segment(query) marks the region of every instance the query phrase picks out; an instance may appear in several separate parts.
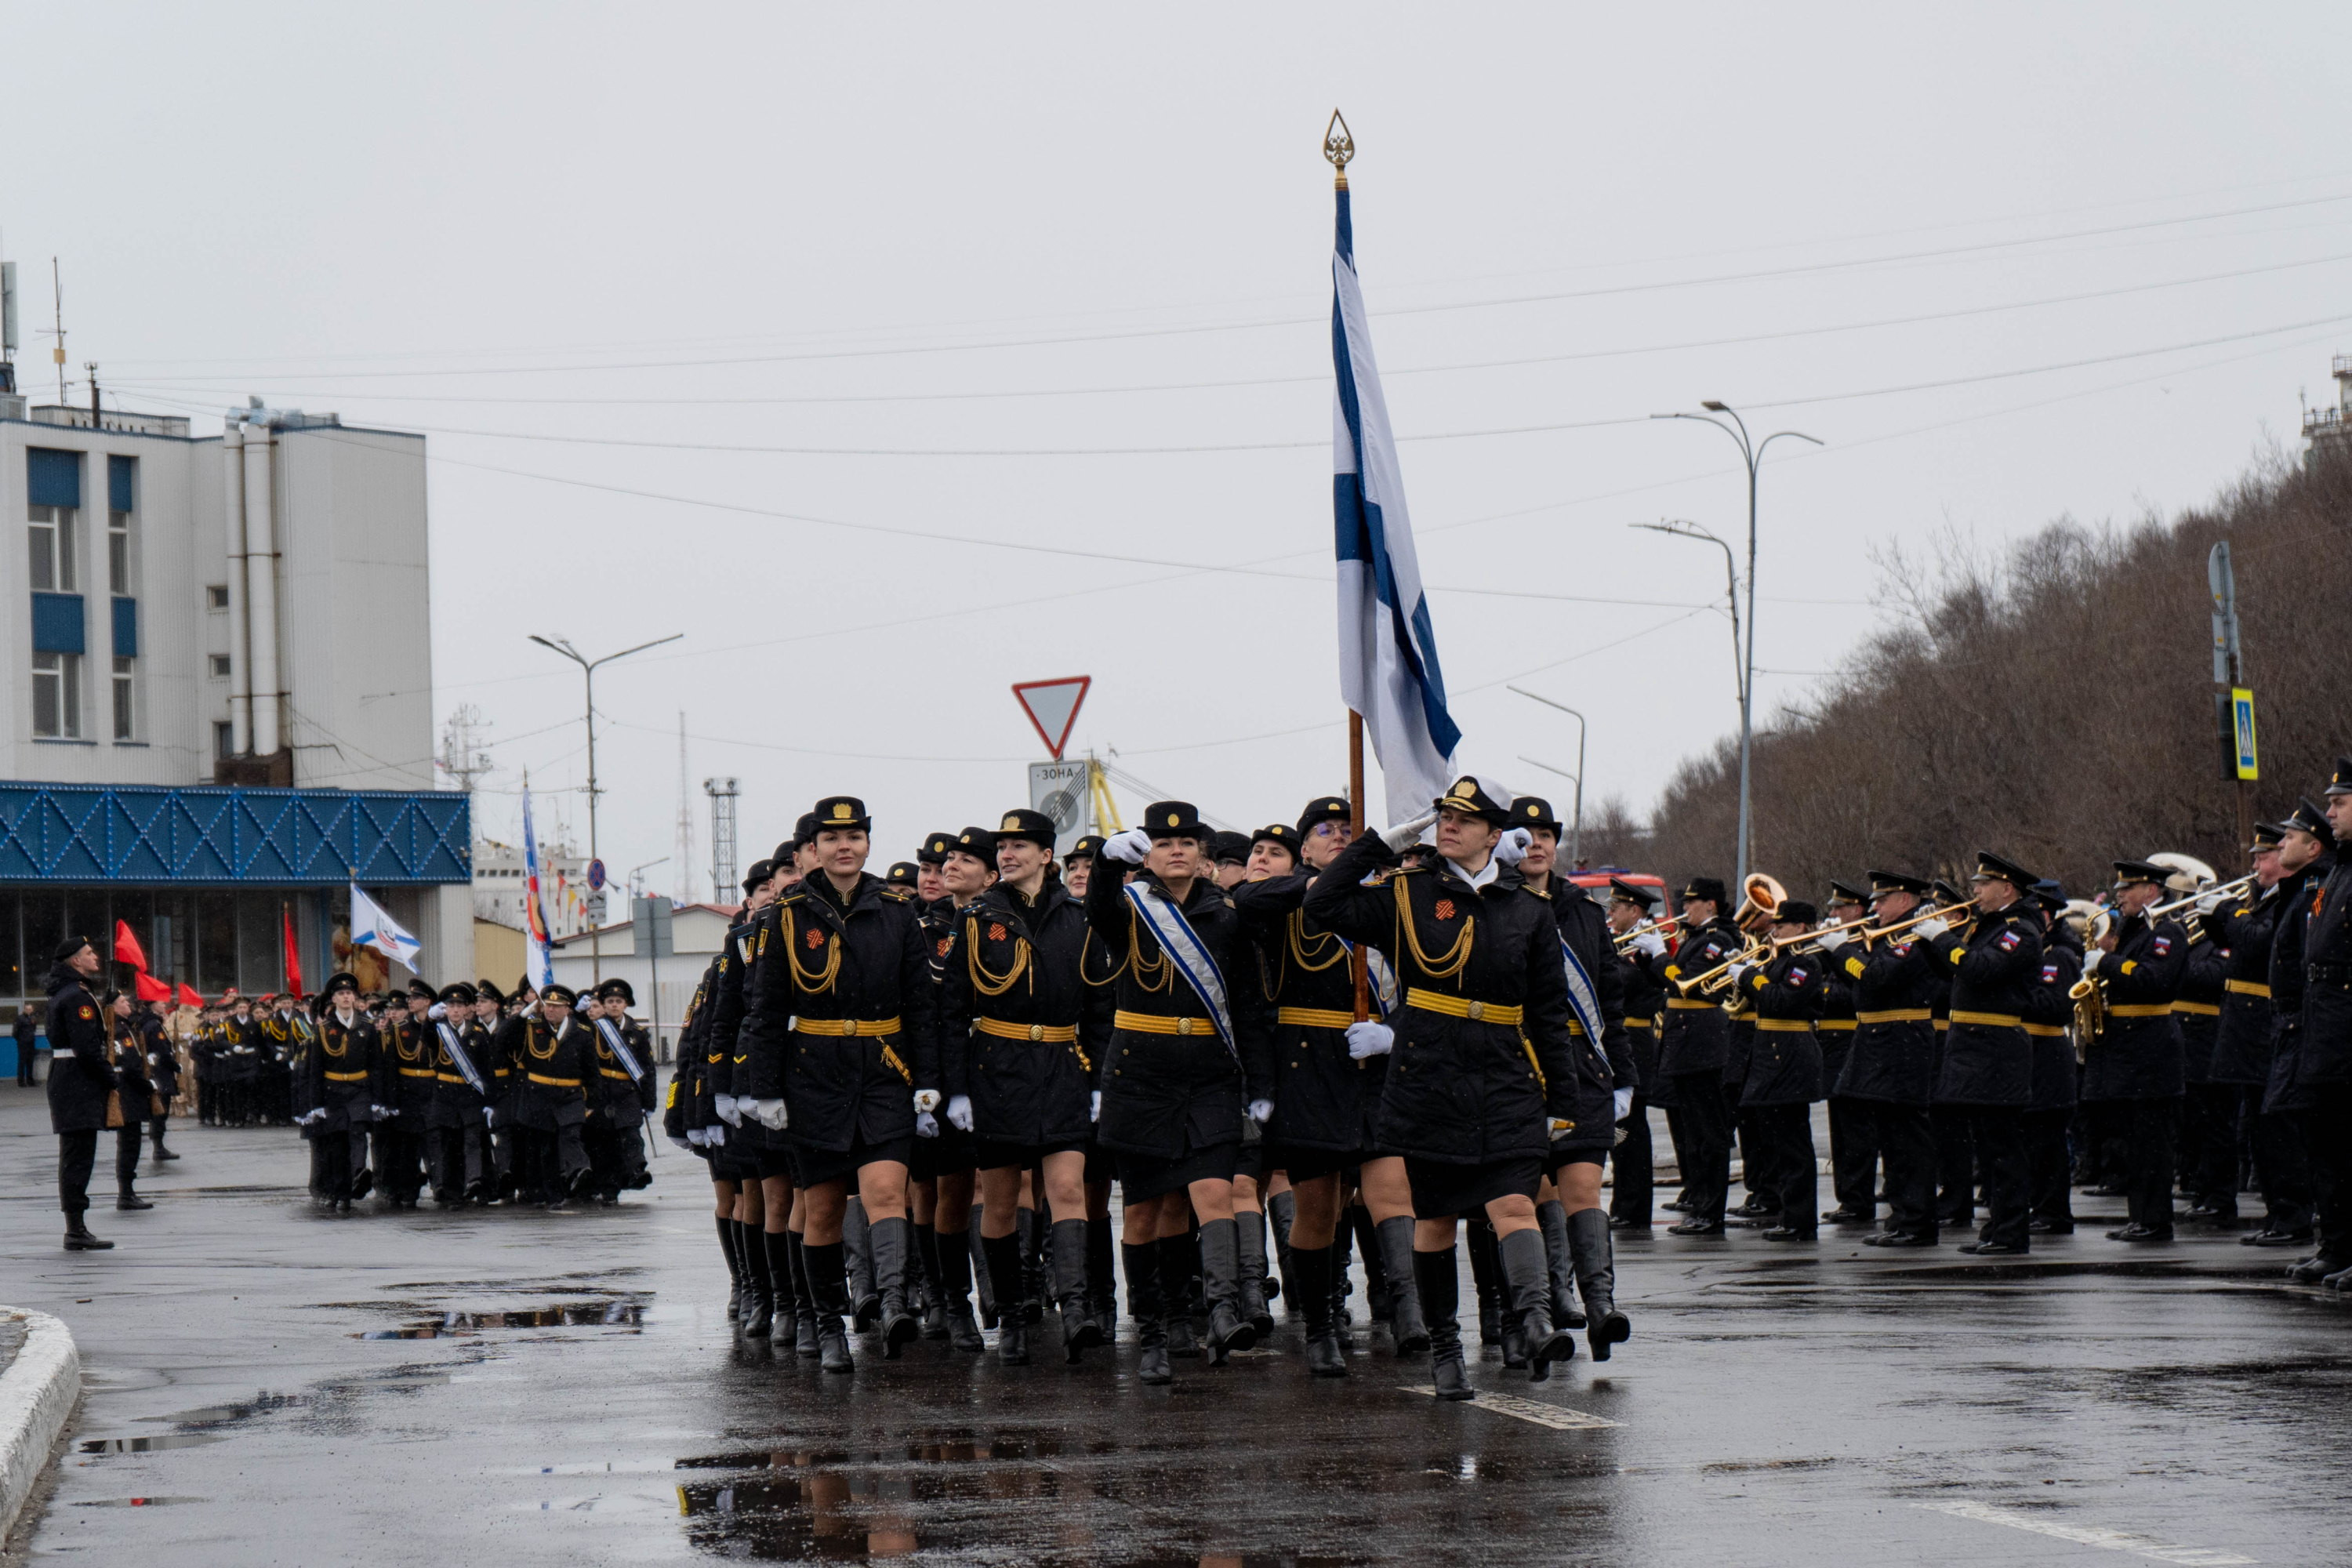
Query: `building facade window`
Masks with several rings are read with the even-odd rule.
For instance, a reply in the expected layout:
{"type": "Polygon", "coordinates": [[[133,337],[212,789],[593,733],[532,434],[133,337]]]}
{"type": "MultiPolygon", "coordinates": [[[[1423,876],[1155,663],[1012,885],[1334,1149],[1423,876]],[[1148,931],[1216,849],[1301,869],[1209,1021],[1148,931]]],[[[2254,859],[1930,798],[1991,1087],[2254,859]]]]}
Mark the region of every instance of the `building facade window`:
{"type": "Polygon", "coordinates": [[[81,738],[80,656],[72,653],[36,652],[33,656],[33,700],[34,734],[38,738],[77,740],[81,738]]]}
{"type": "Polygon", "coordinates": [[[227,679],[231,674],[230,656],[225,654],[209,655],[208,668],[211,678],[216,679],[227,679]]]}
{"type": "Polygon", "coordinates": [[[234,757],[234,725],[228,721],[216,721],[214,726],[216,759],[226,761],[234,757]]]}
{"type": "Polygon", "coordinates": [[[35,504],[28,507],[28,533],[31,588],[34,592],[77,593],[76,508],[35,504]]]}
{"type": "Polygon", "coordinates": [[[113,660],[112,698],[113,737],[118,742],[136,739],[134,658],[117,656],[113,660]]]}
{"type": "Polygon", "coordinates": [[[229,589],[226,584],[208,584],[205,589],[207,609],[213,611],[226,611],[229,606],[229,589]]]}

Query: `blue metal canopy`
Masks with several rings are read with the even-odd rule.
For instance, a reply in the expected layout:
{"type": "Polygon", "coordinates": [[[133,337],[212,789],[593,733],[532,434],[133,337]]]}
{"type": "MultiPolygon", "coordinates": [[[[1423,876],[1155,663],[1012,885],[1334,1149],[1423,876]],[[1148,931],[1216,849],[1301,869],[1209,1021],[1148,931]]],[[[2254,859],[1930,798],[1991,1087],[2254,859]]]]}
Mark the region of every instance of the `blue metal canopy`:
{"type": "Polygon", "coordinates": [[[471,880],[469,797],[462,793],[64,784],[0,781],[0,885],[54,883],[205,886],[333,886],[353,879],[373,885],[464,883],[471,880]]]}

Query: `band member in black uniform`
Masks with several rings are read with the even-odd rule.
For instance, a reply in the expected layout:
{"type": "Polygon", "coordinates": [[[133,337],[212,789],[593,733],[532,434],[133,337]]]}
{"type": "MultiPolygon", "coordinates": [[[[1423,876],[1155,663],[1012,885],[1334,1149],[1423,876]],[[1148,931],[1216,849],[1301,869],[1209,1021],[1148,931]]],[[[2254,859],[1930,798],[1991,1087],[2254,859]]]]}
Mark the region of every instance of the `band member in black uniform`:
{"type": "MultiPolygon", "coordinates": [[[[2306,1142],[2314,1161],[2318,1219],[2326,1250],[2341,1256],[2352,1229],[2352,864],[2347,861],[2343,847],[2352,843],[2352,758],[2340,759],[2326,791],[2326,810],[2336,837],[2336,864],[2315,896],[2300,943],[2305,982],[2301,1001],[2302,1036],[2294,1080],[2297,1089],[2310,1097],[2306,1142]]],[[[2352,1290],[2352,1263],[2324,1278],[2324,1284],[2336,1290],[2352,1290]]]]}
{"type": "Polygon", "coordinates": [[[1573,1352],[1572,1338],[1551,1323],[1549,1273],[1534,1205],[1550,1142],[1578,1131],[1579,1086],[1558,924],[1551,905],[1527,890],[1516,867],[1531,835],[1507,826],[1507,793],[1471,775],[1458,778],[1423,817],[1357,840],[1307,889],[1307,915],[1342,936],[1383,949],[1395,970],[1404,1005],[1391,1017],[1394,1048],[1377,1131],[1382,1148],[1403,1153],[1416,1209],[1415,1272],[1439,1398],[1471,1399],[1457,1320],[1456,1223],[1459,1216],[1484,1209],[1496,1232],[1511,1308],[1535,1372],[1573,1352]],[[1368,888],[1367,874],[1391,867],[1433,817],[1436,854],[1368,888]]]}
{"type": "Polygon", "coordinates": [[[516,1121],[534,1184],[523,1195],[556,1208],[583,1188],[591,1173],[583,1133],[589,1115],[588,1091],[596,1073],[591,1027],[576,1013],[577,992],[558,982],[541,986],[536,1014],[509,1021],[509,1037],[517,1076],[516,1121]]]}
{"type": "Polygon", "coordinates": [[[598,1091],[593,1114],[583,1131],[593,1169],[589,1188],[598,1203],[608,1206],[617,1202],[620,1191],[644,1190],[651,1182],[643,1133],[644,1122],[656,1108],[656,1093],[653,1043],[645,1026],[628,1015],[635,994],[627,980],[615,976],[598,986],[587,1017],[593,1028],[598,1091]]]}
{"type": "Polygon", "coordinates": [[[180,1091],[181,1073],[174,1044],[166,1028],[166,1018],[172,1003],[165,997],[141,1005],[139,1020],[140,1035],[157,1108],[150,1121],[153,1163],[176,1161],[180,1156],[164,1146],[164,1137],[173,1102],[180,1091]]]}
{"type": "Polygon", "coordinates": [[[1715,1236],[1724,1233],[1732,1130],[1722,1086],[1729,1047],[1729,1020],[1714,1000],[1678,994],[1673,982],[1706,973],[1737,955],[1747,946],[1743,936],[1724,914],[1725,889],[1719,879],[1694,877],[1684,889],[1679,943],[1670,956],[1664,940],[1653,931],[1635,940],[1635,959],[1664,993],[1665,1014],[1660,1042],[1660,1076],[1671,1081],[1685,1135],[1683,1185],[1690,1205],[1686,1220],[1668,1228],[1675,1235],[1715,1236]]]}
{"type": "Polygon", "coordinates": [[[357,978],[346,972],[329,977],[322,998],[324,1008],[316,1024],[316,1037],[303,1058],[305,1072],[297,1090],[298,1119],[312,1148],[312,1194],[317,1200],[344,1214],[373,1188],[368,1164],[367,1132],[385,1095],[383,1053],[379,1033],[359,1006],[357,978]]]}
{"type": "Polygon", "coordinates": [[[739,1098],[751,1100],[750,1120],[793,1135],[803,1221],[803,1260],[813,1298],[822,1361],[827,1371],[854,1370],[842,1320],[849,1307],[841,1234],[847,1191],[854,1178],[867,1218],[886,1358],[895,1359],[920,1331],[905,1295],[912,1236],[907,1214],[908,1162],[916,1135],[936,1136],[940,1104],[936,998],[929,952],[913,903],[863,869],[870,852],[870,820],[861,801],[842,795],[817,803],[816,868],[763,915],[760,936],[767,950],[755,975],[738,1048],[748,1058],[738,1079],[739,1098]]]}
{"type": "Polygon", "coordinates": [[[2116,919],[2097,951],[2086,955],[2084,972],[2105,989],[2105,1028],[2087,1049],[2082,1088],[2083,1100],[2116,1103],[2126,1115],[2127,1221],[2123,1228],[2107,1233],[2110,1239],[2130,1242],[2169,1241],[2175,1231],[2172,1201],[2184,1076],[2184,1049],[2174,1006],[2188,955],[2188,937],[2179,924],[2168,917],[2151,922],[2145,913],[2165,895],[2168,868],[2140,860],[2116,861],[2116,919]]]}
{"type": "MultiPolygon", "coordinates": [[[[2238,1219],[2239,1149],[2234,1112],[2237,1089],[2231,1084],[2217,1084],[2211,1077],[2230,959],[2198,916],[2192,913],[2181,918],[2188,947],[2173,1009],[2183,1044],[2184,1079],[2179,1165],[2179,1187],[2191,1200],[2181,1219],[2235,1229],[2238,1219]]],[[[2177,869],[2168,880],[2168,893],[2173,897],[2197,892],[2201,880],[2192,873],[2177,869]]]]}
{"type": "Polygon", "coordinates": [[[2031,1234],[2071,1234],[2075,1226],[2071,1205],[2071,1162],[2066,1135],[2078,1101],[2078,1059],[2070,1032],[2073,1015],[2071,990],[2080,974],[2082,953],[2078,938],[2063,916],[2065,902],[2060,884],[2047,879],[2037,884],[2033,896],[2042,921],[2042,968],[2029,989],[2021,1017],[2032,1054],[2032,1097],[2023,1119],[2031,1234]]]}
{"type": "Polygon", "coordinates": [[[220,1086],[222,1104],[218,1125],[243,1127],[253,1124],[257,1118],[258,1059],[268,1032],[255,1015],[252,998],[236,997],[221,1025],[221,1047],[215,1058],[215,1078],[220,1086]]]}
{"type": "MultiPolygon", "coordinates": [[[[1549,1140],[1545,1163],[1552,1197],[1539,1190],[1537,1215],[1545,1241],[1553,1326],[1586,1328],[1594,1360],[1609,1360],[1613,1345],[1630,1339],[1630,1321],[1614,1305],[1613,1248],[1599,1191],[1604,1163],[1620,1145],[1620,1124],[1633,1114],[1638,1079],[1623,1023],[1622,990],[1604,910],[1584,889],[1557,868],[1560,825],[1547,800],[1523,795],[1510,804],[1510,822],[1530,837],[1517,868],[1525,889],[1549,902],[1562,952],[1564,982],[1572,953],[1577,981],[1569,986],[1570,1053],[1575,1071],[1573,1125],[1549,1140]],[[1597,1039],[1579,1005],[1579,991],[1598,1028],[1597,1039]],[[1586,1310],[1577,1311],[1577,1289],[1583,1296],[1586,1310]]],[[[1549,1364],[1531,1360],[1531,1375],[1539,1382],[1549,1375],[1549,1364]]],[[[1524,1342],[1525,1325],[1514,1325],[1524,1342]]]]}
{"type": "MultiPolygon", "coordinates": [[[[1112,1005],[1107,990],[1084,984],[1079,969],[1088,931],[1084,908],[1067,894],[1054,868],[1056,830],[1051,817],[1026,808],[1005,812],[993,837],[999,878],[957,910],[955,942],[943,975],[940,1026],[946,1121],[972,1140],[981,1191],[982,1251],[998,1303],[1016,1303],[1024,1295],[1017,1209],[1023,1174],[1036,1170],[1052,1218],[1051,1265],[1066,1360],[1076,1364],[1085,1350],[1105,1342],[1088,1298],[1089,1238],[1084,1183],[1095,1064],[1109,1043],[1112,1005]]],[[[1007,1365],[1028,1363],[1025,1313],[1004,1310],[999,1321],[997,1353],[1007,1365]]],[[[941,1226],[938,1242],[943,1260],[951,1260],[965,1243],[941,1226]]],[[[948,1262],[949,1290],[955,1295],[954,1262],[948,1262]]]]}
{"type": "Polygon", "coordinates": [[[107,1024],[89,986],[103,964],[89,940],[73,935],[58,945],[45,983],[47,1031],[52,1053],[47,1094],[54,1131],[59,1138],[58,1184],[60,1206],[66,1217],[64,1248],[76,1251],[109,1249],[114,1245],[89,1233],[84,1219],[100,1131],[107,1128],[107,1100],[117,1086],[110,1056],[107,1024]]]}
{"type": "Polygon", "coordinates": [[[1269,1167],[1287,1173],[1289,1275],[1285,1290],[1296,1296],[1305,1320],[1307,1365],[1311,1376],[1344,1376],[1348,1368],[1334,1311],[1334,1247],[1349,1171],[1353,1171],[1378,1237],[1372,1265],[1384,1275],[1391,1300],[1391,1335],[1400,1358],[1420,1355],[1428,1348],[1413,1277],[1412,1193],[1402,1157],[1379,1147],[1376,1126],[1393,1036],[1379,1019],[1380,987],[1374,987],[1373,1021],[1357,1023],[1350,945],[1312,919],[1301,907],[1309,883],[1336,859],[1352,837],[1349,806],[1340,796],[1310,801],[1294,829],[1306,868],[1238,885],[1231,895],[1257,949],[1257,971],[1249,977],[1274,1009],[1274,1118],[1267,1131],[1269,1167]]]}
{"type": "Polygon", "coordinates": [[[2256,880],[2253,888],[2200,913],[2206,929],[2229,955],[2211,1074],[2214,1083],[2231,1086],[2236,1096],[2235,1137],[2250,1152],[2256,1189],[2265,1201],[2264,1223],[2260,1229],[2241,1238],[2242,1245],[2263,1247],[2300,1246],[2311,1237],[2312,1205],[2309,1168],[2298,1131],[2288,1119],[2263,1112],[2262,1093],[2271,1068],[2273,1024],[2269,973],[2273,937],[2295,871],[2317,853],[2318,841],[2303,834],[2291,867],[2284,841],[2298,830],[2288,822],[2257,824],[2250,854],[2256,880]]]}
{"type": "Polygon", "coordinates": [[[2270,982],[2273,1032],[2271,1073],[2263,1101],[2263,1113],[2279,1117],[2294,1127],[2312,1166],[2315,1220],[2320,1239],[2316,1251],[2288,1268],[2289,1279],[2314,1284],[2352,1268],[2352,1224],[2326,1228],[2317,1152],[2310,1141],[2336,1133],[2315,1120],[2316,1098],[2296,1080],[2304,1045],[2304,1003],[2308,973],[2304,952],[2308,925],[2339,858],[2329,812],[2304,798],[2284,824],[2290,830],[2281,839],[2280,914],[2273,931],[2270,982]]]}
{"type": "Polygon", "coordinates": [[[1813,1029],[1831,959],[1796,945],[1819,920],[1811,904],[1789,899],[1776,908],[1769,935],[1788,946],[1765,963],[1735,963],[1731,971],[1734,991],[1750,1004],[1755,1016],[1748,1075],[1742,1089],[1741,1110],[1752,1119],[1769,1186],[1768,1194],[1780,1224],[1761,1230],[1763,1238],[1777,1241],[1811,1241],[1818,1239],[1818,1165],[1811,1129],[1811,1104],[1822,1097],[1822,1054],[1813,1029]]]}
{"type": "Polygon", "coordinates": [[[2031,1202],[2023,1139],[2023,1114],[2032,1101],[2033,1047],[2022,1026],[2031,989],[2041,978],[2042,919],[2030,893],[2037,879],[2011,861],[1981,851],[1973,881],[1975,911],[1967,924],[1928,938],[1951,984],[1948,1031],[1935,1091],[1935,1103],[1951,1108],[1965,1126],[1985,1188],[1988,1215],[1977,1241],[1960,1249],[1979,1256],[2021,1255],[2030,1248],[2031,1202]]]}
{"type": "Polygon", "coordinates": [[[1833,954],[1853,987],[1858,1028],[1836,1089],[1866,1114],[1884,1167],[1889,1212],[1883,1229],[1863,1237],[1867,1246],[1934,1247],[1939,1237],[1936,1203],[1937,1153],[1929,1111],[1936,1082],[1937,1046],[1930,1020],[1940,981],[1930,939],[1948,928],[1939,916],[1896,933],[1889,930],[1916,916],[1930,882],[1888,870],[1869,871],[1874,924],[1833,954]]]}
{"type": "Polygon", "coordinates": [[[374,1128],[377,1177],[390,1208],[415,1207],[424,1184],[426,1135],[438,1085],[433,1060],[437,1049],[424,1013],[436,1000],[431,987],[420,980],[412,983],[409,996],[395,993],[386,997],[383,1020],[377,1026],[387,1054],[386,1108],[391,1113],[374,1128]]]}
{"type": "MultiPolygon", "coordinates": [[[[1849,942],[1848,934],[1836,931],[1814,943],[1826,957],[1820,1016],[1814,1020],[1814,1032],[1822,1052],[1823,1087],[1828,1096],[1827,1114],[1834,1208],[1821,1215],[1827,1223],[1869,1225],[1875,1222],[1878,1173],[1878,1152],[1870,1134],[1871,1121],[1835,1090],[1857,1028],[1852,983],[1835,956],[1849,942]]],[[[1825,924],[1833,927],[1862,920],[1867,915],[1868,893],[1832,879],[1822,910],[1825,924]]]]}
{"type": "Polygon", "coordinates": [[[1255,1330],[1240,1313],[1239,1256],[1233,1193],[1245,1114],[1263,1128],[1275,1112],[1267,1023],[1239,914],[1211,876],[1202,852],[1208,835],[1191,803],[1163,800],[1148,807],[1143,825],[1108,838],[1085,908],[1095,942],[1108,958],[1108,977],[1088,981],[1114,986],[1114,1033],[1097,1065],[1097,1142],[1116,1158],[1125,1206],[1122,1247],[1145,1384],[1171,1382],[1165,1315],[1189,1285],[1186,1252],[1187,1204],[1200,1224],[1199,1254],[1209,1309],[1209,1349],[1214,1363],[1255,1343],[1255,1330]],[[1135,866],[1132,899],[1120,870],[1135,866]]]}
{"type": "Polygon", "coordinates": [[[101,1013],[107,1028],[109,1058],[112,1065],[120,1116],[116,1132],[117,1210],[151,1210],[154,1205],[136,1194],[135,1180],[143,1138],[143,1123],[150,1110],[152,1089],[149,1081],[134,1000],[129,993],[110,989],[101,997],[101,1013]]]}
{"type": "MultiPolygon", "coordinates": [[[[1658,1082],[1658,1037],[1665,992],[1646,966],[1614,950],[1610,960],[1617,969],[1629,1054],[1635,1077],[1635,1093],[1622,1124],[1624,1135],[1613,1152],[1614,1177],[1609,1222],[1611,1228],[1648,1236],[1654,1225],[1654,1148],[1648,1113],[1658,1082]]],[[[1655,914],[1661,897],[1646,886],[1612,878],[1608,906],[1609,928],[1612,942],[1655,914]]]]}

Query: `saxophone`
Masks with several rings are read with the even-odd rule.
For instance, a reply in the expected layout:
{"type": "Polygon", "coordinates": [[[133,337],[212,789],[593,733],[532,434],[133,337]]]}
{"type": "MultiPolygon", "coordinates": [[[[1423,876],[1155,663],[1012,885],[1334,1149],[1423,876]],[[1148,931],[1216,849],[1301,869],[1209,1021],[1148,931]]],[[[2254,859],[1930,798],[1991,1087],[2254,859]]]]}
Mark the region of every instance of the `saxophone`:
{"type": "MultiPolygon", "coordinates": [[[[2074,1037],[2078,1065],[2086,1062],[2090,1046],[2103,1032],[2106,1018],[2106,996],[2105,981],[2095,974],[2078,979],[2068,992],[2073,1006],[2074,1037]]],[[[2095,951],[2112,927],[2112,912],[2103,909],[2088,917],[2083,931],[2084,953],[2095,951]]]]}

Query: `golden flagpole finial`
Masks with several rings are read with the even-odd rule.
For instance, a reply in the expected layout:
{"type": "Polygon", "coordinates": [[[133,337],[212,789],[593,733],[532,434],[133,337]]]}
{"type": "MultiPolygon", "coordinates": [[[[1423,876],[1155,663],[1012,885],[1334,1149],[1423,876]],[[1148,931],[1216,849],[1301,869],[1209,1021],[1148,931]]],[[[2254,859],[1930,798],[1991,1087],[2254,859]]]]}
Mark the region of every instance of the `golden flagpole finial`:
{"type": "Polygon", "coordinates": [[[1345,168],[1356,153],[1351,135],[1341,113],[1336,108],[1327,129],[1323,150],[1325,157],[1335,166],[1335,187],[1344,189],[1347,184],[1345,168]]]}

